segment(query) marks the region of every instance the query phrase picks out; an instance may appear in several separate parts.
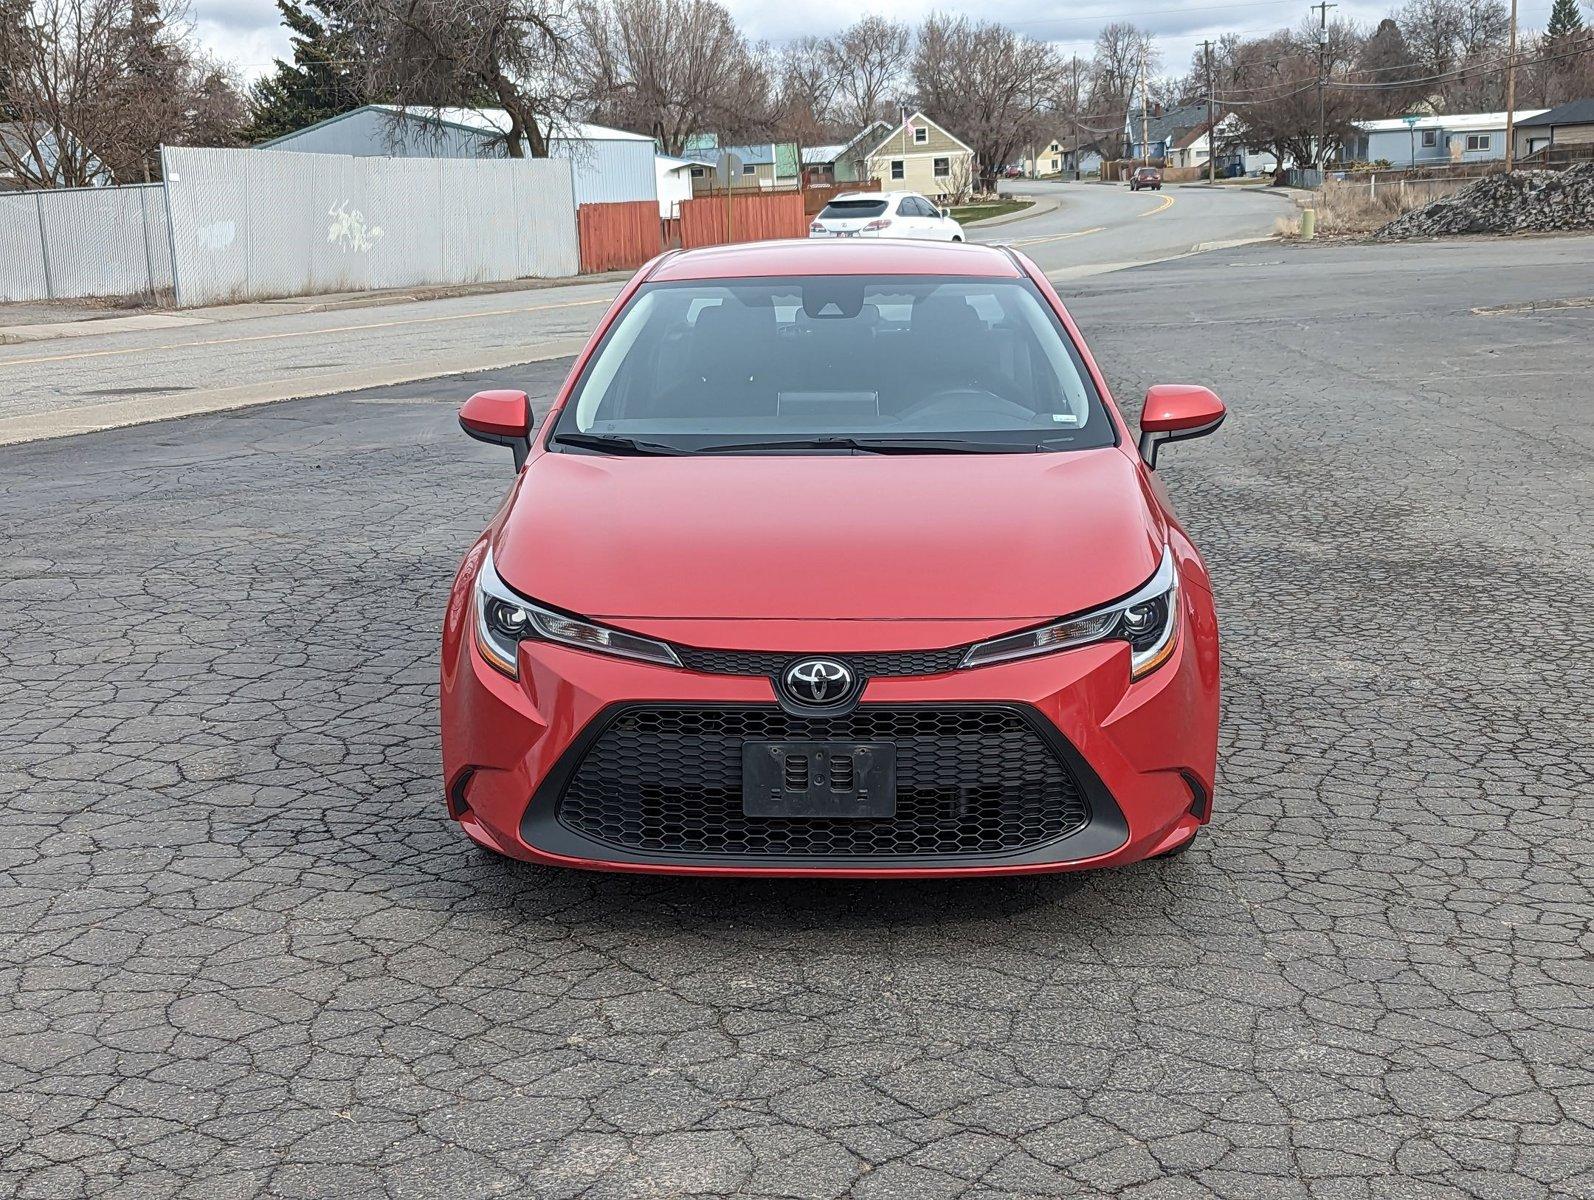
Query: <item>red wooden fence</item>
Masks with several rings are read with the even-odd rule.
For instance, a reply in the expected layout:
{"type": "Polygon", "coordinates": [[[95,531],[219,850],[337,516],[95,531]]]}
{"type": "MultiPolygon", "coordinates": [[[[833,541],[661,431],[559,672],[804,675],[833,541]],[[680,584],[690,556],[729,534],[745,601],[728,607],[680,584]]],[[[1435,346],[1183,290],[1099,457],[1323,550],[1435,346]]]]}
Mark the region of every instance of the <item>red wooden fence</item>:
{"type": "Polygon", "coordinates": [[[581,272],[594,272],[638,267],[662,251],[661,228],[658,204],[654,201],[583,204],[578,208],[578,226],[581,272]]]}
{"type": "Polygon", "coordinates": [[[749,189],[685,200],[680,203],[680,233],[683,248],[770,239],[806,237],[809,223],[801,193],[795,190],[772,192],[754,192],[749,189]]]}

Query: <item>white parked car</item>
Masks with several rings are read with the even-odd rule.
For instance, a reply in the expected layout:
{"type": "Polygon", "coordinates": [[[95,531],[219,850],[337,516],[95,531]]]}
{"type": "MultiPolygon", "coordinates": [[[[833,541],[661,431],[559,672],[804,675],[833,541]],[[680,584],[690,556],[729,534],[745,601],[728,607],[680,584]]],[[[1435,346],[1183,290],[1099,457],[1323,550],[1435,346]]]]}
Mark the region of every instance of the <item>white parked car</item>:
{"type": "Polygon", "coordinates": [[[961,226],[921,195],[909,192],[855,192],[840,194],[833,198],[811,223],[809,237],[814,238],[901,238],[961,242],[965,239],[961,226]]]}

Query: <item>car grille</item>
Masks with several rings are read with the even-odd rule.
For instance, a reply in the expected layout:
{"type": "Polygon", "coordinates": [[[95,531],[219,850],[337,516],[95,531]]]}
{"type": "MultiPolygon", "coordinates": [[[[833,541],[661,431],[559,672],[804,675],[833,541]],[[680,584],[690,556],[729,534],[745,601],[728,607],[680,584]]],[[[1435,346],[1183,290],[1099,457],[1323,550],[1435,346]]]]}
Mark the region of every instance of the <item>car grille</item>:
{"type": "MultiPolygon", "coordinates": [[[[948,648],[894,652],[844,653],[823,656],[837,658],[865,678],[933,675],[956,670],[968,651],[967,645],[948,648]]],[[[674,648],[684,668],[701,673],[777,677],[790,663],[817,656],[810,653],[772,652],[705,649],[676,645],[674,648]]]]}
{"type": "Polygon", "coordinates": [[[915,858],[1001,854],[1029,849],[1078,831],[1090,821],[1090,808],[1074,775],[1035,724],[1016,708],[864,706],[834,718],[803,718],[768,707],[625,707],[608,722],[574,765],[557,803],[557,822],[588,838],[643,854],[788,858],[915,858]],[[742,812],[742,744],[745,739],[892,741],[896,746],[897,804],[895,816],[879,820],[750,818],[742,812]]]}

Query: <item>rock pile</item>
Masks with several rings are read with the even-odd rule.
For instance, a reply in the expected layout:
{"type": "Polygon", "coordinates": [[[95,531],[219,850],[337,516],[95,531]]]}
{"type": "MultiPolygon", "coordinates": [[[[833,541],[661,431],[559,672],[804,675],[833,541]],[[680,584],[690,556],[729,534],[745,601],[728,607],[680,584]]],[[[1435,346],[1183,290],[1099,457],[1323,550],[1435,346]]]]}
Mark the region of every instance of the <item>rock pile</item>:
{"type": "Polygon", "coordinates": [[[1472,233],[1551,232],[1594,229],[1594,160],[1560,171],[1519,171],[1486,176],[1452,194],[1406,213],[1372,234],[1375,239],[1390,240],[1472,233]]]}

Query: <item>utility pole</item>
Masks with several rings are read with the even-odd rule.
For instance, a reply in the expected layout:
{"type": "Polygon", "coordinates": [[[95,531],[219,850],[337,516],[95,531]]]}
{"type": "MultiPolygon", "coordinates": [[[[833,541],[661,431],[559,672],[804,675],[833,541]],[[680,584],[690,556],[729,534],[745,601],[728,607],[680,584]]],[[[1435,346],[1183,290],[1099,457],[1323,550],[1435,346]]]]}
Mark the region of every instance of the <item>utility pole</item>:
{"type": "Polygon", "coordinates": [[[1514,163],[1514,111],[1517,40],[1517,0],[1511,0],[1507,77],[1507,91],[1506,98],[1507,118],[1505,156],[1504,160],[1506,173],[1512,171],[1514,163]]]}
{"type": "Polygon", "coordinates": [[[1320,14],[1320,28],[1318,40],[1318,75],[1317,84],[1318,120],[1317,141],[1314,155],[1321,179],[1325,164],[1326,122],[1325,113],[1326,57],[1328,42],[1328,36],[1326,26],[1326,13],[1331,8],[1338,8],[1338,4],[1321,2],[1311,7],[1320,14]]]}
{"type": "Polygon", "coordinates": [[[1211,40],[1206,40],[1202,42],[1205,58],[1208,154],[1208,184],[1216,183],[1215,164],[1216,140],[1214,110],[1211,40]]]}
{"type": "Polygon", "coordinates": [[[1079,76],[1079,58],[1075,54],[1072,59],[1073,93],[1073,141],[1074,181],[1078,182],[1081,178],[1080,163],[1080,130],[1079,113],[1080,99],[1079,76]]]}
{"type": "Polygon", "coordinates": [[[1147,49],[1143,44],[1140,62],[1141,124],[1142,139],[1140,143],[1144,165],[1149,166],[1148,101],[1146,73],[1147,59],[1147,49]]]}

